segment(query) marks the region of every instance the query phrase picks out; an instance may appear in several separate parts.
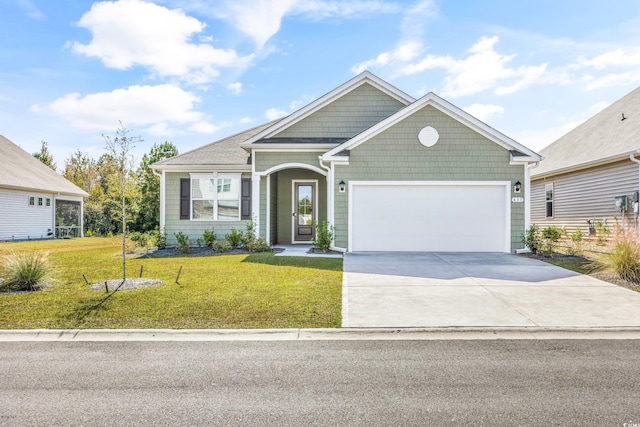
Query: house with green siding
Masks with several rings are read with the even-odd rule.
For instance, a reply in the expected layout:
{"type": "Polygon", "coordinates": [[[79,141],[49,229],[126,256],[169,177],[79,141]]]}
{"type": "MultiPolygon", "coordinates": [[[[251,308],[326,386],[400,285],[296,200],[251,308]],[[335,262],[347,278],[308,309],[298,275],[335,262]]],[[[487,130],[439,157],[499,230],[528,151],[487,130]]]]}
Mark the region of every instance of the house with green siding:
{"type": "Polygon", "coordinates": [[[333,249],[340,251],[426,251],[511,252],[522,247],[521,236],[529,224],[529,165],[541,161],[539,155],[431,92],[417,100],[369,72],[363,72],[292,114],[153,165],[161,179],[160,221],[171,245],[174,233],[181,231],[194,239],[213,227],[220,239],[233,228],[244,230],[245,221],[253,220],[258,234],[272,244],[310,244],[315,237],[315,225],[327,221],[335,230],[333,249]]]}

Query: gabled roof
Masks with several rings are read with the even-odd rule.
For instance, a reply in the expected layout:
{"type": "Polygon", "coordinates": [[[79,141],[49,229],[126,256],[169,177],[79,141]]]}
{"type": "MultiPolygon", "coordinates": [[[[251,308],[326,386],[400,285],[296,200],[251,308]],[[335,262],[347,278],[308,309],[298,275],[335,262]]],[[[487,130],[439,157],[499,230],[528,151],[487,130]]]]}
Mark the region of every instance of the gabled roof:
{"type": "Polygon", "coordinates": [[[250,155],[245,149],[241,148],[240,144],[250,138],[282,120],[278,119],[242,132],[238,133],[217,141],[171,158],[154,163],[150,168],[158,170],[175,170],[184,169],[185,166],[202,166],[208,169],[213,169],[220,166],[227,166],[234,167],[246,165],[248,170],[251,170],[250,163],[250,155]]]}
{"type": "Polygon", "coordinates": [[[81,197],[89,196],[90,195],[75,185],[9,140],[0,134],[0,188],[31,191],[35,191],[81,197]]]}
{"type": "Polygon", "coordinates": [[[326,153],[322,156],[322,160],[341,160],[345,157],[338,154],[346,150],[350,150],[398,123],[426,106],[431,106],[460,122],[511,152],[514,161],[522,161],[535,162],[541,159],[538,154],[482,122],[449,102],[431,92],[387,118],[326,153]]]}
{"type": "Polygon", "coordinates": [[[266,129],[244,142],[243,146],[247,147],[256,142],[274,136],[328,105],[337,99],[366,83],[374,87],[405,105],[408,105],[416,100],[414,98],[376,76],[368,71],[364,71],[358,75],[314,101],[283,119],[276,124],[266,129]]]}
{"type": "Polygon", "coordinates": [[[539,166],[531,171],[532,176],[540,176],[569,171],[624,158],[628,158],[630,154],[640,148],[640,87],[639,87],[592,117],[545,148],[540,153],[544,159],[539,166]]]}

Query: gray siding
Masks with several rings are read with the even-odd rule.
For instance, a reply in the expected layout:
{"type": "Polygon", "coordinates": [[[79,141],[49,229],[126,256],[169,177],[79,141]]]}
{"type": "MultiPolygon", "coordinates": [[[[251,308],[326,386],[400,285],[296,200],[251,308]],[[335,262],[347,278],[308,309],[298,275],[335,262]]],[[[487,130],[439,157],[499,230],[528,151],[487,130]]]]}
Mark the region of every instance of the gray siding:
{"type": "MultiPolygon", "coordinates": [[[[510,165],[510,156],[508,151],[433,107],[427,106],[413,114],[394,126],[350,151],[350,164],[346,166],[337,165],[335,169],[335,245],[347,249],[348,229],[348,192],[339,194],[337,186],[338,181],[363,180],[379,181],[383,180],[400,181],[524,181],[524,167],[520,165],[510,165]],[[438,143],[429,149],[418,142],[418,132],[427,125],[434,127],[439,133],[440,137],[438,143]]],[[[524,228],[524,203],[511,203],[511,250],[523,247],[520,240],[524,228]]],[[[462,200],[454,205],[459,209],[473,209],[473,206],[465,206],[462,200]]],[[[518,196],[527,197],[523,190],[518,196]]]]}
{"type": "MultiPolygon", "coordinates": [[[[588,233],[587,219],[606,219],[609,225],[613,226],[616,217],[621,218],[621,212],[615,208],[614,197],[618,195],[626,195],[631,196],[633,192],[638,190],[638,165],[628,160],[574,172],[541,179],[532,180],[531,197],[531,222],[537,224],[543,228],[549,225],[566,226],[569,234],[579,227],[584,233],[588,233]],[[553,212],[553,218],[546,218],[545,201],[545,184],[553,184],[554,193],[553,212]]],[[[629,202],[629,208],[625,213],[625,218],[634,218],[632,207],[629,202]]]]}
{"type": "Polygon", "coordinates": [[[277,207],[278,205],[277,200],[277,196],[279,192],[277,174],[270,176],[270,204],[269,208],[270,216],[270,243],[272,244],[277,243],[278,230],[279,230],[278,224],[277,207]]]}
{"type": "Polygon", "coordinates": [[[393,114],[405,106],[402,103],[366,83],[337,99],[294,125],[275,135],[277,137],[311,137],[334,138],[350,138],[393,114]]]}
{"type": "MultiPolygon", "coordinates": [[[[165,185],[166,197],[165,202],[165,229],[167,236],[167,242],[169,246],[177,244],[174,233],[181,232],[189,236],[189,240],[195,244],[196,240],[202,237],[204,230],[214,228],[217,238],[221,239],[230,232],[232,227],[244,233],[246,221],[202,221],[180,220],[180,178],[190,178],[190,173],[173,173],[167,172],[165,175],[166,180],[165,185]]],[[[250,178],[252,174],[243,173],[241,178],[250,178]]]]}
{"type": "Polygon", "coordinates": [[[54,218],[53,214],[54,204],[54,195],[50,194],[0,189],[0,241],[11,240],[34,239],[49,238],[48,233],[52,231],[54,218]],[[37,206],[37,197],[49,198],[52,204],[48,207],[44,206],[37,206]],[[36,197],[36,206],[28,206],[28,200],[30,196],[36,197]]]}

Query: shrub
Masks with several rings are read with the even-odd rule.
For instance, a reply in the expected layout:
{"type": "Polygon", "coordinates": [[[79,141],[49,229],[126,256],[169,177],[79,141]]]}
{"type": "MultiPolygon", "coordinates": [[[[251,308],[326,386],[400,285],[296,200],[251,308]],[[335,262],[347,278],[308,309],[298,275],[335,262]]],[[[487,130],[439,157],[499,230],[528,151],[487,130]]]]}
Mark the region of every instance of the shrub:
{"type": "Polygon", "coordinates": [[[129,239],[134,242],[135,242],[136,246],[143,248],[144,248],[148,245],[150,238],[150,236],[146,233],[142,233],[135,231],[136,232],[131,232],[129,235],[129,239]]]}
{"type": "Polygon", "coordinates": [[[605,245],[611,233],[609,228],[606,223],[606,220],[595,220],[594,225],[596,235],[597,245],[605,245]]]}
{"type": "Polygon", "coordinates": [[[189,236],[184,234],[181,231],[177,233],[174,233],[177,243],[176,250],[181,253],[189,253],[191,250],[191,246],[189,240],[189,236]]]}
{"type": "Polygon", "coordinates": [[[568,251],[570,255],[579,255],[582,251],[582,242],[584,237],[584,233],[582,232],[580,228],[576,228],[576,230],[569,236],[572,243],[568,251]]]}
{"type": "Polygon", "coordinates": [[[213,228],[210,230],[205,230],[203,234],[202,240],[205,246],[209,248],[212,248],[213,242],[217,241],[216,240],[216,235],[214,230],[213,228]]]}
{"type": "Polygon", "coordinates": [[[245,244],[245,248],[250,252],[254,253],[259,252],[266,252],[271,251],[271,247],[267,241],[261,237],[256,238],[254,235],[254,238],[249,241],[245,244]]]}
{"type": "Polygon", "coordinates": [[[551,257],[554,251],[555,247],[557,243],[563,235],[563,229],[558,227],[554,225],[551,225],[542,230],[542,235],[543,241],[541,246],[537,249],[545,256],[551,257]]]}
{"type": "Polygon", "coordinates": [[[223,253],[228,252],[231,248],[229,244],[226,240],[217,240],[212,243],[211,248],[214,251],[219,253],[223,253]]]}
{"type": "Polygon", "coordinates": [[[331,224],[330,226],[327,221],[323,221],[315,226],[316,232],[316,236],[313,242],[314,246],[326,253],[330,248],[334,237],[334,228],[331,224]]]}
{"type": "Polygon", "coordinates": [[[631,231],[626,233],[619,233],[615,238],[612,251],[604,257],[602,262],[604,266],[611,269],[622,279],[634,282],[640,282],[640,244],[631,231]]]}
{"type": "Polygon", "coordinates": [[[0,285],[0,289],[4,290],[23,291],[33,291],[39,289],[47,277],[49,269],[47,258],[49,253],[38,252],[30,253],[12,252],[4,256],[3,265],[5,276],[4,282],[0,285]]]}
{"type": "Polygon", "coordinates": [[[89,229],[90,230],[87,230],[84,234],[85,237],[92,237],[93,235],[93,231],[89,229]]]}
{"type": "Polygon", "coordinates": [[[157,227],[155,230],[149,232],[150,238],[153,244],[159,249],[166,249],[167,245],[167,243],[166,232],[164,228],[160,231],[157,227]]]}
{"type": "Polygon", "coordinates": [[[536,224],[532,224],[526,232],[522,236],[521,240],[524,245],[529,248],[533,254],[537,254],[542,245],[542,237],[539,228],[536,224]]]}
{"type": "Polygon", "coordinates": [[[232,249],[238,248],[243,243],[244,235],[244,234],[240,232],[233,227],[232,226],[230,233],[226,235],[225,234],[225,239],[229,244],[232,249]]]}

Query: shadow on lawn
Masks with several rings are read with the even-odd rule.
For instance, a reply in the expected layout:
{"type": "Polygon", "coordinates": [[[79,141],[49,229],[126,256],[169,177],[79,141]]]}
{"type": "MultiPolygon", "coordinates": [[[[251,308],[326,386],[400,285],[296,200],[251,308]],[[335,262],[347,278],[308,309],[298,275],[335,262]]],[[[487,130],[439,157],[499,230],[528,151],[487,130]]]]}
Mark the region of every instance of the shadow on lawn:
{"type": "Polygon", "coordinates": [[[342,271],[342,259],[332,258],[318,258],[296,257],[275,257],[273,253],[253,253],[244,258],[242,262],[264,264],[278,266],[285,266],[305,268],[311,268],[334,271],[342,271]]]}

